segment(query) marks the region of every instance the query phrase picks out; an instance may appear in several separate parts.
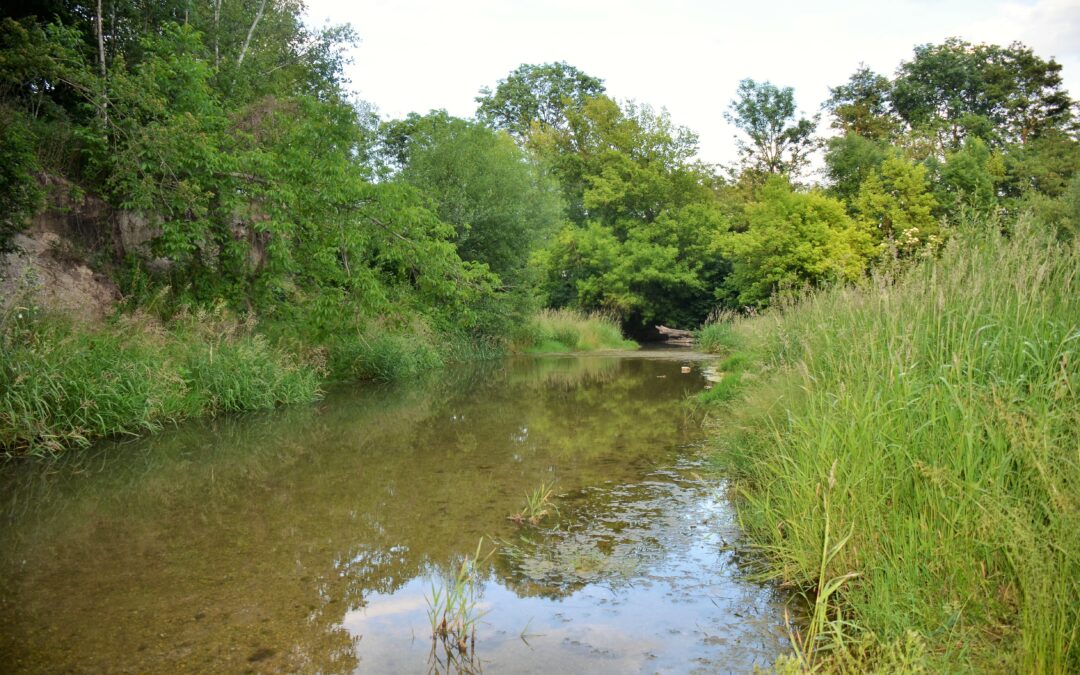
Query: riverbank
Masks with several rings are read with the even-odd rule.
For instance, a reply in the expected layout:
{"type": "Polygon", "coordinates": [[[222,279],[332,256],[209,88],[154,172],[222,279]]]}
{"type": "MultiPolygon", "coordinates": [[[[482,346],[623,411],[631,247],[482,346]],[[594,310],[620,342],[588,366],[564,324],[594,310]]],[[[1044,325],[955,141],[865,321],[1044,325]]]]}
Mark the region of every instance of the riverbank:
{"type": "Polygon", "coordinates": [[[706,396],[724,407],[713,433],[717,460],[732,474],[741,522],[762,556],[762,573],[807,595],[811,620],[797,633],[798,655],[790,664],[841,672],[951,671],[1074,672],[1080,669],[1080,358],[1080,247],[1055,241],[1020,222],[1004,237],[992,226],[957,236],[940,256],[897,277],[879,276],[864,288],[835,288],[753,317],[711,327],[702,333],[702,344],[725,355],[720,380],[706,396]]]}
{"type": "Polygon", "coordinates": [[[338,335],[316,343],[298,338],[297,331],[240,317],[220,306],[213,310],[179,314],[165,321],[144,312],[118,313],[104,322],[79,322],[29,306],[15,306],[0,318],[0,450],[9,455],[45,455],[86,446],[98,438],[154,432],[169,424],[193,417],[249,411],[318,400],[327,384],[338,381],[403,379],[442,367],[448,363],[502,356],[508,349],[536,353],[626,348],[635,344],[624,340],[616,323],[603,317],[545,310],[525,324],[511,343],[437,334],[418,325],[396,331],[381,329],[365,334],[338,335]]]}
{"type": "Polygon", "coordinates": [[[544,309],[532,317],[515,336],[511,350],[517,352],[535,354],[584,352],[600,350],[619,350],[636,349],[638,344],[625,338],[617,321],[601,313],[589,313],[567,309],[544,309]]]}

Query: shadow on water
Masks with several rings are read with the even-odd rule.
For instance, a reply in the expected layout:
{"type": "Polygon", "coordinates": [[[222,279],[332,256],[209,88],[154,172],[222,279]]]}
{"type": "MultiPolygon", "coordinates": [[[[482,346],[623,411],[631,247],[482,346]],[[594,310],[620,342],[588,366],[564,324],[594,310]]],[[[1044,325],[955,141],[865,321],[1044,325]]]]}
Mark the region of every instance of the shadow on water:
{"type": "Polygon", "coordinates": [[[340,387],[317,405],[191,423],[150,438],[107,444],[51,462],[16,462],[0,471],[4,502],[0,534],[0,659],[12,670],[418,671],[423,669],[625,671],[695,668],[741,670],[767,664],[783,646],[780,605],[770,589],[743,581],[726,545],[739,536],[721,487],[697,476],[700,424],[681,400],[703,386],[700,363],[689,353],[515,359],[441,371],[419,381],[395,385],[340,387]],[[476,645],[452,663],[433,661],[428,605],[434,584],[452,574],[482,539],[501,542],[476,568],[476,645]],[[555,511],[535,527],[509,521],[540,483],[555,485],[555,511]]]}

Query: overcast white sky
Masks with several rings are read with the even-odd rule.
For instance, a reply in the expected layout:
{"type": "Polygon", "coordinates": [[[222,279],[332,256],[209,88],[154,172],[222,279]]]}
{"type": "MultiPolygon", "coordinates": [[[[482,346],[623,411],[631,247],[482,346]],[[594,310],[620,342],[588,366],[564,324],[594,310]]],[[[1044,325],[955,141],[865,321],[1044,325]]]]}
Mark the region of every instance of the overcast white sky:
{"type": "Polygon", "coordinates": [[[494,85],[520,64],[565,61],[605,81],[609,95],[621,100],[631,98],[669,110],[674,121],[699,133],[702,159],[716,164],[735,161],[733,130],[722,117],[740,79],[748,77],[794,87],[797,103],[804,112],[814,113],[828,96],[828,87],[844,83],[861,61],[889,76],[916,44],[937,43],[952,35],[974,42],[1024,42],[1044,58],[1053,57],[1063,65],[1065,84],[1074,97],[1080,96],[1080,0],[869,0],[791,1],[623,0],[466,0],[308,0],[311,23],[351,23],[362,38],[348,72],[355,93],[389,118],[443,107],[456,116],[473,116],[476,106],[474,99],[481,87],[494,85]]]}

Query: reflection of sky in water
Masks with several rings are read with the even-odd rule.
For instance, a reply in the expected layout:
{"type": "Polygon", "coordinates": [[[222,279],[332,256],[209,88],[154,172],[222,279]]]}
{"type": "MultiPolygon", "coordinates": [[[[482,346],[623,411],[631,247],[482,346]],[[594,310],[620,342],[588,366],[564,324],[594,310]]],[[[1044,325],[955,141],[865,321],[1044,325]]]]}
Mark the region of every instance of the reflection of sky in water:
{"type": "Polygon", "coordinates": [[[743,670],[767,663],[784,641],[776,637],[780,613],[769,592],[743,582],[725,545],[739,536],[720,486],[700,481],[694,447],[703,431],[681,400],[704,385],[704,362],[675,353],[676,359],[607,356],[515,359],[441,371],[428,379],[388,386],[341,386],[319,405],[193,422],[151,437],[72,454],[55,463],[27,463],[0,471],[0,509],[0,664],[11,671],[227,671],[414,672],[426,670],[431,642],[425,593],[484,537],[509,543],[483,567],[482,618],[476,648],[483,667],[492,672],[528,671],[743,670]],[[507,520],[541,482],[556,485],[558,513],[539,528],[520,528],[507,520]]]}
{"type": "MultiPolygon", "coordinates": [[[[605,524],[633,512],[652,511],[653,518],[619,530],[626,543],[650,540],[653,556],[602,562],[599,569],[579,569],[564,555],[561,570],[550,570],[559,582],[580,587],[561,598],[520,596],[501,579],[489,575],[479,588],[475,612],[482,616],[477,633],[476,655],[480,668],[493,672],[610,672],[714,670],[750,671],[756,666],[767,667],[784,641],[776,613],[777,603],[772,591],[743,581],[723,543],[738,536],[729,504],[715,497],[716,490],[682,480],[674,472],[664,472],[639,485],[603,490],[628,500],[605,518],[596,518],[583,507],[572,533],[558,533],[548,541],[556,549],[567,546],[588,547],[597,558],[595,545],[606,538],[605,524]]],[[[432,652],[428,601],[435,578],[416,578],[394,593],[369,596],[365,607],[346,612],[343,625],[356,640],[360,669],[386,672],[412,669],[432,652]]],[[[551,551],[537,550],[536,555],[551,555],[551,551]]]]}

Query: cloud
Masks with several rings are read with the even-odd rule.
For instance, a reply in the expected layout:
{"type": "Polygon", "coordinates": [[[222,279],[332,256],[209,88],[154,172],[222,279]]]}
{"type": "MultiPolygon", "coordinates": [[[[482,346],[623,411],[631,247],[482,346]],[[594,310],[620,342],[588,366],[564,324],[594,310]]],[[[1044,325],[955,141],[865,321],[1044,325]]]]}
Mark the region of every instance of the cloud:
{"type": "Polygon", "coordinates": [[[1062,74],[1069,91],[1080,93],[1080,8],[1078,0],[948,0],[894,0],[890,3],[849,0],[742,2],[707,0],[523,0],[514,3],[497,0],[309,0],[310,16],[319,24],[325,16],[353,23],[363,39],[349,73],[359,96],[372,102],[389,117],[443,107],[453,115],[472,116],[479,87],[492,85],[520,64],[564,60],[605,81],[612,96],[668,107],[674,121],[699,132],[702,158],[716,163],[735,160],[734,130],[722,117],[740,79],[748,77],[794,87],[799,109],[812,114],[828,96],[828,88],[843,83],[862,62],[889,76],[917,44],[938,43],[953,35],[973,42],[1023,42],[1044,58],[1054,57],[1065,67],[1062,74]]]}
{"type": "Polygon", "coordinates": [[[1033,3],[1013,2],[1001,3],[994,15],[974,23],[971,27],[971,34],[987,42],[1006,43],[1019,39],[1045,58],[1054,57],[1062,61],[1080,61],[1080,4],[1073,0],[1039,0],[1033,3]]]}

